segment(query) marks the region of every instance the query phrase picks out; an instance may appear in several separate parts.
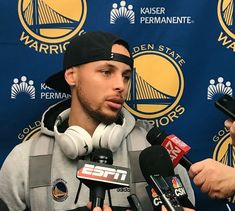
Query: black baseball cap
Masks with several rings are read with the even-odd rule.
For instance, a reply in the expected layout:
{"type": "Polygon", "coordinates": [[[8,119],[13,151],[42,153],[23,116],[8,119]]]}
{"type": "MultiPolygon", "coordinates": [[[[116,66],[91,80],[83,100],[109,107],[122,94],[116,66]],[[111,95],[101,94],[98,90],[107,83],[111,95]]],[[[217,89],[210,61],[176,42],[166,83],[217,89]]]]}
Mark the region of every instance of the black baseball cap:
{"type": "Polygon", "coordinates": [[[45,82],[47,86],[56,90],[60,92],[64,92],[65,93],[70,94],[70,88],[66,81],[64,77],[65,70],[71,67],[76,66],[87,63],[102,60],[113,60],[122,62],[128,64],[133,69],[133,60],[132,55],[130,51],[128,43],[118,36],[108,32],[95,31],[97,32],[87,32],[80,36],[78,36],[71,40],[64,54],[63,65],[63,70],[50,76],[45,82]],[[120,54],[111,52],[112,46],[115,44],[120,44],[124,46],[130,53],[130,57],[120,54]]]}

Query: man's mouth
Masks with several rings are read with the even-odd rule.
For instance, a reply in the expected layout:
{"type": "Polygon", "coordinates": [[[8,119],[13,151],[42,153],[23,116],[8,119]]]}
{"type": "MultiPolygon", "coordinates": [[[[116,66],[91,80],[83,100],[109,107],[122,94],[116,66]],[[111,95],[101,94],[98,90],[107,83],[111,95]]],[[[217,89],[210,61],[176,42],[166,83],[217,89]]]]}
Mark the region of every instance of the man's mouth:
{"type": "Polygon", "coordinates": [[[121,109],[121,107],[122,107],[124,103],[124,99],[119,97],[111,97],[113,98],[109,98],[106,100],[108,104],[111,108],[116,110],[117,109],[121,109]]]}

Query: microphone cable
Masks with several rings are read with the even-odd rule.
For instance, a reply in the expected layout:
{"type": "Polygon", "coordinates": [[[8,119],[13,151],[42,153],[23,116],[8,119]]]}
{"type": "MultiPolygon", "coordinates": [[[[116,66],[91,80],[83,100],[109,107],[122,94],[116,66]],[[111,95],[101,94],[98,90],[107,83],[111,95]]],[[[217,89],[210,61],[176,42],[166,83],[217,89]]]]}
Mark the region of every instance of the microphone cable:
{"type": "Polygon", "coordinates": [[[74,204],[77,204],[79,195],[81,190],[82,184],[81,180],[80,182],[79,180],[79,185],[76,195],[75,199],[74,204]]]}

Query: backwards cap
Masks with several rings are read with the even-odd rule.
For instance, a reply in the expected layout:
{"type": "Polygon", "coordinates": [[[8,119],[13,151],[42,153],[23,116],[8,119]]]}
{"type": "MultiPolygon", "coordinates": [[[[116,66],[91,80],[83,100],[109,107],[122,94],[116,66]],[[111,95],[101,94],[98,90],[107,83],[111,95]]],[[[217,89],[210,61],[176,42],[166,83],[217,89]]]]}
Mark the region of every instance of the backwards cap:
{"type": "Polygon", "coordinates": [[[76,66],[87,63],[102,60],[113,60],[122,62],[128,64],[133,69],[133,59],[130,52],[128,43],[119,37],[111,33],[105,32],[97,32],[88,32],[71,40],[71,41],[66,50],[64,55],[63,66],[63,70],[49,77],[46,81],[46,85],[58,91],[70,94],[70,88],[66,81],[64,77],[65,70],[71,67],[76,66]],[[128,57],[124,55],[112,52],[111,49],[114,44],[120,44],[124,46],[129,52],[131,57],[128,57]]]}

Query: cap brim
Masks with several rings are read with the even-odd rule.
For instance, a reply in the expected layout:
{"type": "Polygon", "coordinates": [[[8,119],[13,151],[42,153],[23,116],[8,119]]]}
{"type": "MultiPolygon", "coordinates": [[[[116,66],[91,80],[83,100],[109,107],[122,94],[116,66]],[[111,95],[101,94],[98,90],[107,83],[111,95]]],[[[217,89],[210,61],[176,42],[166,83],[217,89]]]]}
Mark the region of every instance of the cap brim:
{"type": "Polygon", "coordinates": [[[64,77],[64,71],[61,71],[49,77],[45,82],[46,85],[51,88],[55,89],[57,91],[69,94],[71,94],[70,88],[64,77]]]}

